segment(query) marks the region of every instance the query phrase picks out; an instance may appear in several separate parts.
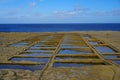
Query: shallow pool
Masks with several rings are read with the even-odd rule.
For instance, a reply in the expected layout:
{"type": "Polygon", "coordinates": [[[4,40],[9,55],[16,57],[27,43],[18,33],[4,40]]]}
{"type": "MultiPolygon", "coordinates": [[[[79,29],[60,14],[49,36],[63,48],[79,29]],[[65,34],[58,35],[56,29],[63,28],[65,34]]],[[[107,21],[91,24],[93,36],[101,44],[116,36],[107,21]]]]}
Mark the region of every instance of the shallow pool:
{"type": "Polygon", "coordinates": [[[82,51],[74,50],[67,49],[63,49],[65,50],[61,50],[60,49],[59,54],[86,54],[91,52],[82,51]]]}
{"type": "Polygon", "coordinates": [[[31,53],[39,52],[37,53],[49,52],[50,53],[55,51],[53,50],[41,50],[43,49],[37,50],[30,49],[26,51],[29,52],[33,52],[31,53]]]}
{"type": "Polygon", "coordinates": [[[98,59],[98,57],[71,57],[67,56],[65,57],[56,57],[55,60],[62,60],[60,59],[64,60],[68,60],[72,59],[73,60],[78,59],[76,60],[81,59],[98,59]]]}
{"type": "Polygon", "coordinates": [[[116,62],[115,63],[120,65],[120,60],[116,60],[112,62],[116,62]]]}
{"type": "Polygon", "coordinates": [[[97,45],[99,43],[97,42],[88,42],[92,45],[97,45]]]}
{"type": "Polygon", "coordinates": [[[48,62],[48,59],[50,58],[15,58],[15,57],[10,60],[12,61],[26,61],[39,62],[48,62]]]}
{"type": "Polygon", "coordinates": [[[89,64],[77,63],[65,63],[55,62],[53,66],[56,67],[79,67],[86,66],[99,65],[105,65],[103,64],[89,64]]]}
{"type": "Polygon", "coordinates": [[[101,53],[115,53],[115,51],[109,47],[105,46],[94,46],[97,51],[101,53]]]}
{"type": "Polygon", "coordinates": [[[113,59],[118,57],[116,56],[111,55],[109,56],[104,56],[104,58],[109,59],[113,59]]]}
{"type": "Polygon", "coordinates": [[[89,48],[86,46],[81,46],[69,45],[62,45],[61,48],[89,48]]]}
{"type": "Polygon", "coordinates": [[[90,39],[90,36],[83,36],[85,37],[83,38],[90,39]]]}
{"type": "Polygon", "coordinates": [[[19,55],[24,56],[52,56],[52,53],[22,53],[19,55]]]}
{"type": "Polygon", "coordinates": [[[19,43],[11,44],[11,46],[19,47],[23,47],[29,44],[26,42],[17,42],[19,43]]]}
{"type": "Polygon", "coordinates": [[[46,65],[12,65],[8,64],[10,65],[6,64],[2,64],[1,66],[0,64],[0,69],[18,69],[29,70],[33,71],[38,70],[44,69],[42,68],[46,65]]]}

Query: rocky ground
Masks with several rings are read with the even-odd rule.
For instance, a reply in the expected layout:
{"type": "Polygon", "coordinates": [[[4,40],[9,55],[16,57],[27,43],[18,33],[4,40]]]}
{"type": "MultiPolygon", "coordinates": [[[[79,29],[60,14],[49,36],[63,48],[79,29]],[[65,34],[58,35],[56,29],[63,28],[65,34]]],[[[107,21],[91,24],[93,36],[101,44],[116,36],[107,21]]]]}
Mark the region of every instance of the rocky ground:
{"type": "MultiPolygon", "coordinates": [[[[55,68],[47,70],[45,72],[41,80],[114,80],[115,75],[115,71],[114,67],[110,66],[84,66],[86,67],[76,68],[75,67],[69,68],[63,68],[65,67],[59,68],[55,68]]],[[[40,80],[40,75],[41,71],[36,71],[32,72],[28,70],[0,70],[0,80],[40,80]]]]}
{"type": "MultiPolygon", "coordinates": [[[[85,66],[87,67],[74,68],[76,67],[68,68],[63,68],[65,67],[58,68],[54,68],[46,70],[44,74],[42,76],[42,80],[120,80],[120,77],[117,75],[117,79],[116,77],[116,73],[117,74],[120,74],[119,67],[109,66],[85,66]]],[[[20,48],[9,46],[7,45],[9,44],[26,39],[30,37],[32,37],[36,35],[38,33],[0,33],[0,63],[4,62],[4,61],[6,62],[8,58],[16,54],[22,50],[24,49],[24,47],[20,48]]],[[[40,80],[41,71],[40,70],[32,72],[33,71],[25,70],[16,70],[13,69],[9,70],[0,70],[0,80],[40,80]]],[[[110,32],[112,31],[104,32],[96,32],[90,31],[92,32],[81,32],[83,33],[87,33],[99,39],[103,40],[108,43],[111,44],[116,47],[120,50],[120,32],[110,32]]]]}
{"type": "Polygon", "coordinates": [[[50,70],[46,70],[43,76],[43,80],[113,80],[114,74],[114,72],[111,66],[84,66],[86,67],[76,68],[75,67],[69,68],[63,68],[65,67],[61,68],[55,68],[50,70]]]}
{"type": "Polygon", "coordinates": [[[39,80],[39,77],[41,72],[39,71],[31,72],[33,71],[25,70],[0,70],[0,80],[39,80]]]}

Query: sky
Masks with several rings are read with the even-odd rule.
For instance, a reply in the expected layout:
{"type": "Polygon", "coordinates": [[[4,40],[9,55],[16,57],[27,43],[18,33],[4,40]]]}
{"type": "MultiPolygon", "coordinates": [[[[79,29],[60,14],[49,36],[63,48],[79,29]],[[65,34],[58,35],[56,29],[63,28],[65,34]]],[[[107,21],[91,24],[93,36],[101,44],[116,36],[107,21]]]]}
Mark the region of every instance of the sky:
{"type": "Polygon", "coordinates": [[[120,0],[0,0],[0,23],[120,23],[120,0]]]}

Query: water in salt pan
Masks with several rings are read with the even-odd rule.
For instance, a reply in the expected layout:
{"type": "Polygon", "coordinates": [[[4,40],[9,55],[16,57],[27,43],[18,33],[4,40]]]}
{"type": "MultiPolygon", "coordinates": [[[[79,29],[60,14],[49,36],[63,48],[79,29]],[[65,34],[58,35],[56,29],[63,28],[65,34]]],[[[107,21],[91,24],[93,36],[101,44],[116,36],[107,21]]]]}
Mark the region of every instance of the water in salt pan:
{"type": "Polygon", "coordinates": [[[19,47],[23,47],[29,44],[26,42],[20,42],[18,43],[12,44],[11,46],[19,47]]]}
{"type": "Polygon", "coordinates": [[[82,51],[74,50],[66,49],[64,50],[60,50],[59,54],[84,54],[91,53],[86,51],[82,51]]]}
{"type": "Polygon", "coordinates": [[[44,64],[40,65],[18,65],[6,64],[2,64],[1,66],[0,64],[0,69],[16,69],[29,70],[33,71],[38,70],[44,69],[43,68],[45,65],[44,64]]]}
{"type": "Polygon", "coordinates": [[[79,67],[86,66],[99,65],[105,65],[103,64],[89,64],[77,63],[65,63],[55,62],[53,66],[56,67],[79,67]]]}
{"type": "Polygon", "coordinates": [[[94,46],[97,51],[101,53],[115,53],[115,51],[109,47],[105,46],[94,46]]]}
{"type": "Polygon", "coordinates": [[[24,56],[52,56],[52,53],[22,53],[19,55],[24,56]]]}
{"type": "Polygon", "coordinates": [[[17,58],[15,57],[10,60],[12,61],[26,61],[39,62],[48,62],[48,58],[17,58]]]}

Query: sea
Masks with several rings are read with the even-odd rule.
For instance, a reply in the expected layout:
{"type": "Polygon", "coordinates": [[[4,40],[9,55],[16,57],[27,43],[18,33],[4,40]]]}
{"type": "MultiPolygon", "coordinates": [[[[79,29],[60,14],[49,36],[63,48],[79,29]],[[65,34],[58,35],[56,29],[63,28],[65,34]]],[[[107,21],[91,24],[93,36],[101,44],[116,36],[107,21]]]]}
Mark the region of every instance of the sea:
{"type": "Polygon", "coordinates": [[[57,23],[55,24],[0,24],[0,32],[62,32],[77,31],[120,31],[120,23],[71,23],[61,24],[63,23],[57,24],[57,23]]]}

